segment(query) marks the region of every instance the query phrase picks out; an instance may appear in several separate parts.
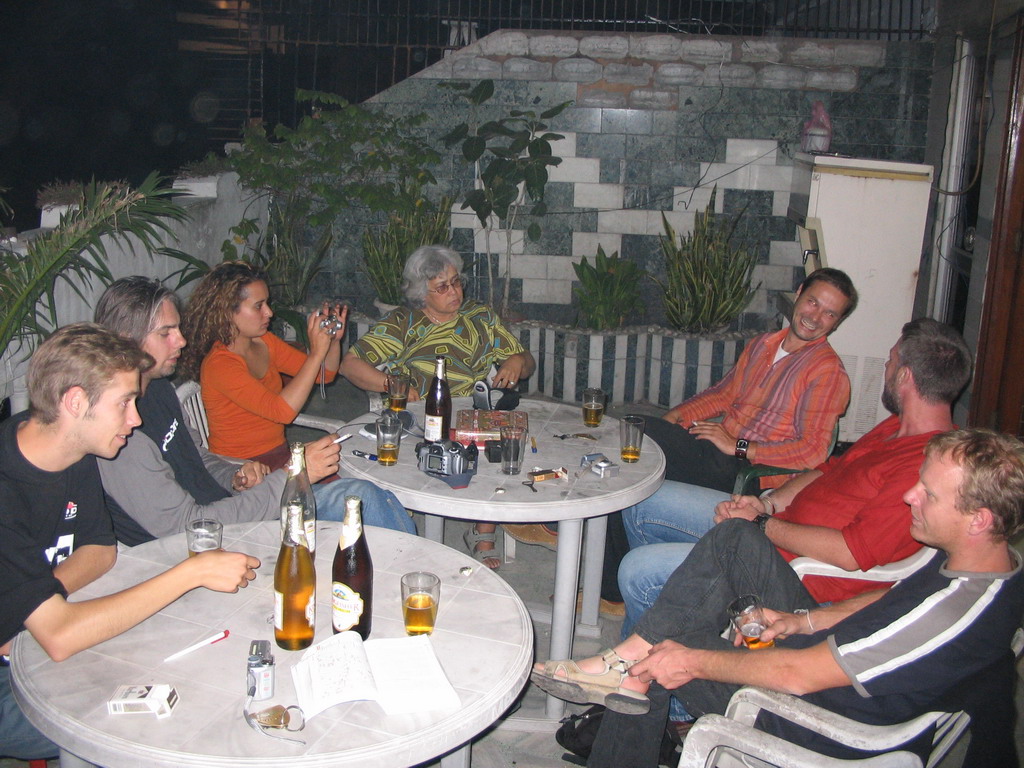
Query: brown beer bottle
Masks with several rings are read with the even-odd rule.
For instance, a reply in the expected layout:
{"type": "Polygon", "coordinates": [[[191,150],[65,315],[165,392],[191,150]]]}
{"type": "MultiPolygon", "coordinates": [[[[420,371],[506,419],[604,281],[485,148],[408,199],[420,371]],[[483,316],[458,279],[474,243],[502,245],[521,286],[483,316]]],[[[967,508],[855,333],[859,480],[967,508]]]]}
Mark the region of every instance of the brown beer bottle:
{"type": "Polygon", "coordinates": [[[425,421],[424,434],[426,442],[438,442],[449,438],[452,404],[449,386],[446,377],[446,362],[444,356],[437,356],[435,375],[428,389],[425,401],[425,421]]]}
{"type": "Polygon", "coordinates": [[[294,503],[287,506],[284,532],[274,576],[275,607],[274,612],[275,640],[280,647],[287,650],[298,650],[306,648],[313,642],[315,622],[315,575],[313,559],[307,543],[303,521],[303,510],[301,504],[294,503]]]}
{"type": "Polygon", "coordinates": [[[345,512],[339,544],[334,558],[332,576],[332,625],[335,633],[350,630],[356,631],[365,641],[371,632],[373,587],[373,566],[363,529],[361,517],[362,498],[348,495],[345,499],[345,512]]]}

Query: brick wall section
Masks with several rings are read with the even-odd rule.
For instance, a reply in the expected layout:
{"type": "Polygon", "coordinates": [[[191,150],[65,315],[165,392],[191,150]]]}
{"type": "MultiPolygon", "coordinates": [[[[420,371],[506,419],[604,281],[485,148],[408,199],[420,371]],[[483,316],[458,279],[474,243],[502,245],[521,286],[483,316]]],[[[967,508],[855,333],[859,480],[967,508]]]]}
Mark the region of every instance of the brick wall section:
{"type": "MultiPolygon", "coordinates": [[[[393,113],[427,113],[426,136],[440,136],[469,117],[462,101],[439,86],[439,81],[495,78],[496,96],[481,109],[481,120],[514,109],[542,110],[566,100],[574,104],[550,123],[565,138],[554,146],[563,163],[551,171],[548,191],[549,215],[542,221],[543,235],[539,242],[526,241],[521,230],[513,233],[512,293],[526,318],[573,324],[573,263],[585,255],[592,258],[598,245],[635,261],[654,275],[664,274],[658,240],[664,215],[679,232],[687,231],[717,184],[716,210],[731,213],[747,208],[736,235],[758,254],[755,281],[762,285],[734,330],[776,327],[775,293],[793,289],[802,272],[795,225],[786,218],[793,156],[814,100],[823,100],[833,120],[833,151],[862,157],[922,162],[933,44],[926,42],[880,42],[629,34],[498,31],[375,97],[372,102],[393,113]]],[[[453,212],[454,244],[479,271],[485,259],[503,268],[505,239],[492,236],[489,250],[474,218],[456,205],[453,212]]],[[[336,247],[334,296],[367,295],[350,282],[360,253],[358,222],[347,222],[336,247]]],[[[468,189],[471,169],[451,155],[435,170],[444,189],[468,189]]],[[[661,292],[653,282],[646,282],[644,313],[627,321],[638,325],[663,322],[661,292]]],[[[482,279],[470,292],[483,297],[482,279]]]]}

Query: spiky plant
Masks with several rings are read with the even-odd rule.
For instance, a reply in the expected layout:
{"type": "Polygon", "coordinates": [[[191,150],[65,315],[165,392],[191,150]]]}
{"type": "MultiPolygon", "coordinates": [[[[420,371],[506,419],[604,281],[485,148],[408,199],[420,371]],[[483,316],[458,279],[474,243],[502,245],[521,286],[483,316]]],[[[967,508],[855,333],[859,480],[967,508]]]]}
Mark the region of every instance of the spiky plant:
{"type": "Polygon", "coordinates": [[[641,296],[641,282],[647,273],[633,262],[619,257],[616,251],[609,258],[599,244],[593,266],[589,263],[586,256],[573,266],[580,283],[575,290],[584,326],[600,331],[618,328],[624,325],[628,316],[642,307],[641,296]]]}
{"type": "Polygon", "coordinates": [[[714,188],[706,211],[696,214],[692,233],[678,236],[663,213],[664,235],[659,237],[666,264],[666,282],[658,281],[664,292],[664,303],[667,322],[676,329],[692,333],[703,333],[719,330],[729,325],[749,303],[756,288],[751,288],[753,268],[756,264],[756,254],[742,246],[732,247],[731,241],[737,225],[745,212],[745,207],[731,222],[722,220],[713,213],[717,188],[714,188]]]}
{"type": "Polygon", "coordinates": [[[378,231],[369,228],[364,232],[362,240],[365,272],[380,301],[387,304],[398,305],[402,303],[401,282],[406,259],[417,248],[424,245],[448,245],[451,239],[450,220],[451,198],[445,197],[435,206],[421,196],[410,210],[389,214],[386,225],[378,231]]]}
{"type": "Polygon", "coordinates": [[[171,188],[163,186],[163,178],[154,173],[136,188],[95,181],[82,185],[76,209],[66,213],[58,226],[30,241],[27,254],[18,253],[5,245],[0,247],[0,355],[13,343],[31,348],[59,325],[54,290],[59,277],[81,296],[83,287],[96,278],[106,285],[113,280],[107,265],[106,240],[126,244],[134,253],[138,248],[148,255],[160,252],[191,263],[195,258],[174,249],[163,247],[164,237],[174,238],[169,222],[186,220],[188,214],[170,200],[171,188]]]}

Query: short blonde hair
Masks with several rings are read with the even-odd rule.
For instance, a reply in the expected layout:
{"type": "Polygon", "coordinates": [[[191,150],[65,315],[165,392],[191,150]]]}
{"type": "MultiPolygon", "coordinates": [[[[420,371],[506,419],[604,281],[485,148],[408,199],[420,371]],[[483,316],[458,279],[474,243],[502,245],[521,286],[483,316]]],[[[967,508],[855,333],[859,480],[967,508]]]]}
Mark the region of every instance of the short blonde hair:
{"type": "Polygon", "coordinates": [[[30,416],[44,424],[52,424],[59,418],[61,397],[74,386],[80,387],[85,391],[90,407],[96,404],[116,373],[131,371],[145,372],[154,365],[154,360],[133,341],[95,323],[79,323],[62,327],[42,343],[32,356],[27,375],[30,416]]]}

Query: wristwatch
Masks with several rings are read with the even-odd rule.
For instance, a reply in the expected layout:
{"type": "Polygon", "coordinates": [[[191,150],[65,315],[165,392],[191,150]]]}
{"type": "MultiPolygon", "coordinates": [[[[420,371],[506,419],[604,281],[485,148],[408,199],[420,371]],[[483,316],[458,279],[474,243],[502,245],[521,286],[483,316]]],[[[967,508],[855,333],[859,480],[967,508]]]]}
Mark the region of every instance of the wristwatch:
{"type": "Polygon", "coordinates": [[[747,457],[747,453],[749,446],[749,441],[740,437],[736,442],[734,454],[736,458],[744,459],[747,457]]]}
{"type": "Polygon", "coordinates": [[[766,526],[767,522],[772,516],[767,514],[763,513],[758,515],[754,518],[752,522],[758,525],[763,534],[766,532],[766,526]]]}

